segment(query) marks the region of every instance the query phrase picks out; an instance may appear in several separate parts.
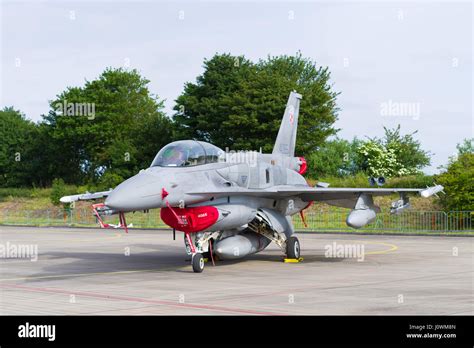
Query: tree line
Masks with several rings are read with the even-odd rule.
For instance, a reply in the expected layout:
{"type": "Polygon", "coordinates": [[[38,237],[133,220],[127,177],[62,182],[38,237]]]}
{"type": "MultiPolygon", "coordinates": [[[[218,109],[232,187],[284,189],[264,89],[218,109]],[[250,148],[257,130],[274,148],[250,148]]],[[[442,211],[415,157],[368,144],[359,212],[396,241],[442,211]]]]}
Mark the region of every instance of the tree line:
{"type": "Polygon", "coordinates": [[[112,187],[149,165],[160,148],[173,140],[192,139],[210,142],[224,149],[271,151],[278,131],[289,92],[295,90],[302,94],[296,153],[307,158],[309,165],[308,177],[347,176],[362,172],[369,176],[397,177],[421,173],[422,168],[430,164],[431,153],[423,149],[415,137],[417,133],[403,134],[400,128],[384,129],[383,137],[346,140],[337,137],[338,130],[334,125],[338,117],[337,98],[340,92],[334,91],[329,70],[299,53],[293,56],[271,56],[254,62],[243,56],[217,54],[204,61],[202,74],[194,81],[186,83],[181,95],[176,98],[172,116],[164,113],[164,100],[150,91],[149,81],[136,70],[107,68],[98,78],[85,82],[84,86],[67,87],[49,102],[49,112],[36,123],[29,120],[23,113],[12,106],[3,108],[0,112],[0,187],[49,187],[54,179],[60,179],[69,184],[94,186],[100,188],[112,187]]]}

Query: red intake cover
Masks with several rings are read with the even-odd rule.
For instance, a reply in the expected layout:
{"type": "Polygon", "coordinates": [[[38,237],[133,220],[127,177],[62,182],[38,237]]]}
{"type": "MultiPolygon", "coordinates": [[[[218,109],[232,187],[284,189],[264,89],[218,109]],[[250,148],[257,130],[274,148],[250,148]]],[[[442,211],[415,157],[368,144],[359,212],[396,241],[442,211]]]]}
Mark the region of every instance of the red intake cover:
{"type": "Polygon", "coordinates": [[[217,208],[213,206],[202,206],[198,207],[194,207],[181,209],[179,208],[162,208],[160,212],[161,219],[169,226],[183,232],[198,232],[204,230],[212,225],[217,221],[219,214],[217,208]],[[181,220],[181,224],[176,216],[177,214],[181,220]]]}

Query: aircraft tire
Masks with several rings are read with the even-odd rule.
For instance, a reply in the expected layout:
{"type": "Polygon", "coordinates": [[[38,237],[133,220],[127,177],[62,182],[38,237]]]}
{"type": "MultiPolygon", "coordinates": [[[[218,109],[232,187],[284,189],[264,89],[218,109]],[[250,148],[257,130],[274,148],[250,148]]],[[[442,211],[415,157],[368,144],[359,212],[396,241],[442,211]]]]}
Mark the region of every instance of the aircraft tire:
{"type": "Polygon", "coordinates": [[[192,256],[192,267],[194,272],[197,273],[201,273],[204,269],[204,259],[202,254],[201,253],[197,253],[192,256]]]}
{"type": "Polygon", "coordinates": [[[286,247],[287,253],[287,258],[292,259],[299,259],[300,257],[300,244],[298,238],[294,236],[292,236],[288,238],[286,247]]]}

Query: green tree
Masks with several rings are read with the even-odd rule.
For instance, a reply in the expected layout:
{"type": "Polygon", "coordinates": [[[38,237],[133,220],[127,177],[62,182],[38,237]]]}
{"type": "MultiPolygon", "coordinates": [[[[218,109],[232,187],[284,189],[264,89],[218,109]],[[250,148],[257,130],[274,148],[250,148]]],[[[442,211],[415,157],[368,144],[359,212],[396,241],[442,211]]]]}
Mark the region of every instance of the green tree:
{"type": "Polygon", "coordinates": [[[33,144],[37,130],[35,124],[26,118],[24,114],[12,107],[5,107],[0,113],[0,187],[29,186],[31,183],[31,178],[34,174],[34,156],[32,156],[34,148],[33,144]]]}
{"type": "Polygon", "coordinates": [[[430,164],[430,152],[423,150],[419,141],[414,138],[417,131],[409,134],[401,135],[400,132],[400,124],[397,128],[391,129],[384,127],[385,135],[381,142],[387,150],[392,150],[395,156],[397,165],[398,166],[394,169],[402,174],[400,175],[406,175],[419,174],[423,168],[430,164]]]}
{"type": "Polygon", "coordinates": [[[148,167],[156,153],[161,147],[170,141],[172,133],[172,123],[163,112],[163,102],[149,91],[148,80],[144,78],[135,70],[114,69],[108,68],[95,80],[87,81],[83,87],[69,87],[50,102],[51,110],[44,118],[41,125],[44,129],[45,136],[49,139],[48,152],[52,158],[46,162],[50,164],[49,173],[50,177],[62,178],[69,183],[81,184],[85,182],[102,182],[109,184],[114,177],[113,183],[129,177],[142,168],[148,167]],[[107,180],[100,178],[107,172],[107,180]]]}
{"type": "Polygon", "coordinates": [[[405,171],[396,171],[400,168],[400,164],[397,161],[396,155],[393,149],[389,149],[379,142],[372,140],[363,143],[358,149],[358,153],[365,158],[365,168],[369,176],[376,177],[388,177],[405,175],[405,171]]]}
{"type": "Polygon", "coordinates": [[[336,98],[339,93],[333,92],[329,81],[330,74],[327,68],[318,67],[315,62],[300,55],[269,57],[254,63],[242,56],[233,56],[229,54],[217,54],[210,59],[204,61],[204,73],[197,78],[195,83],[187,83],[183,92],[176,100],[174,120],[179,138],[191,138],[211,142],[222,148],[227,147],[240,150],[257,150],[261,148],[265,152],[271,152],[280,124],[289,93],[294,89],[304,96],[301,102],[297,146],[297,154],[302,155],[308,154],[324,143],[327,137],[337,132],[333,125],[337,118],[336,98]]]}
{"type": "Polygon", "coordinates": [[[308,176],[314,177],[321,178],[319,177],[337,176],[341,177],[355,174],[361,170],[363,159],[357,151],[361,143],[361,141],[355,138],[350,142],[344,139],[337,138],[328,141],[315,151],[310,154],[307,159],[308,163],[308,176]]]}
{"type": "Polygon", "coordinates": [[[372,176],[396,177],[420,174],[422,168],[430,164],[430,153],[422,149],[420,142],[413,137],[417,132],[404,135],[400,135],[400,124],[398,127],[393,129],[384,128],[385,134],[382,139],[376,137],[364,142],[359,145],[357,152],[364,158],[362,169],[372,176]]]}
{"type": "Polygon", "coordinates": [[[440,195],[440,201],[446,210],[457,210],[474,211],[474,153],[467,152],[459,155],[456,160],[450,162],[445,172],[436,177],[436,182],[444,186],[445,195],[440,195]]]}
{"type": "Polygon", "coordinates": [[[462,143],[457,145],[456,147],[458,151],[458,154],[461,155],[467,153],[474,153],[474,138],[470,138],[472,139],[464,139],[462,143]]]}

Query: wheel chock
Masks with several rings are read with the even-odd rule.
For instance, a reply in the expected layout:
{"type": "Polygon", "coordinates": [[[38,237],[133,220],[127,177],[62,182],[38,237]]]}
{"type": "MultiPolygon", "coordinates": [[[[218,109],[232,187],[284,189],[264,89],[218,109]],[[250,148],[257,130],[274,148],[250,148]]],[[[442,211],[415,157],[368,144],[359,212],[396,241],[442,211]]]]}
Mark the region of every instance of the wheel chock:
{"type": "Polygon", "coordinates": [[[303,261],[303,258],[301,257],[297,259],[292,259],[286,258],[282,260],[286,263],[298,263],[303,261]]]}

